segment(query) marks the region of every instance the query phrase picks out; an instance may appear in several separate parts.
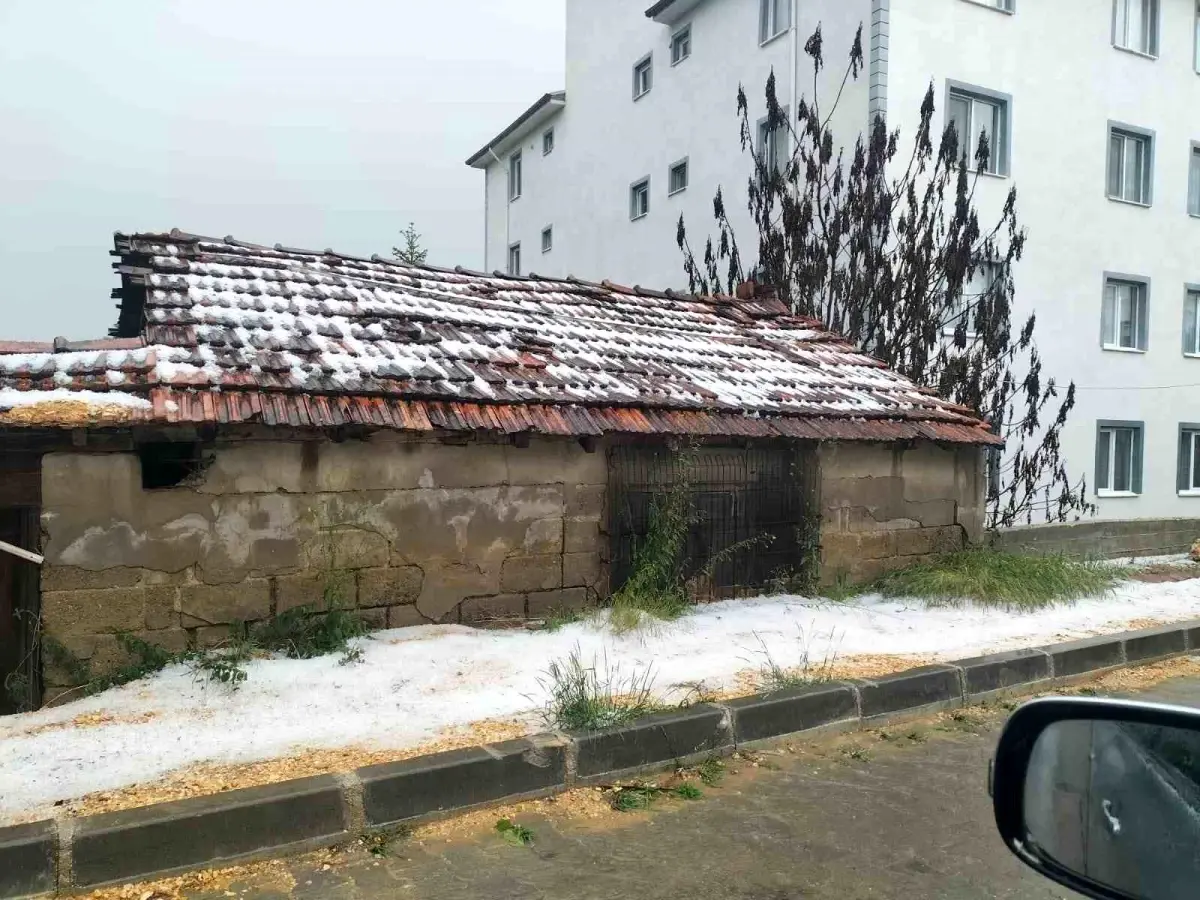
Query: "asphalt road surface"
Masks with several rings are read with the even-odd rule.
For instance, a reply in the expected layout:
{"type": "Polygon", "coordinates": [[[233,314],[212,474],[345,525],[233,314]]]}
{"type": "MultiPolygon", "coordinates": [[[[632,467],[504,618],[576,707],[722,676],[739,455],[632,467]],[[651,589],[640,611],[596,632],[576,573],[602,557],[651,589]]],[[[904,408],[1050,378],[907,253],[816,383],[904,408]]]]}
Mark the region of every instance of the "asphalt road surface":
{"type": "MultiPolygon", "coordinates": [[[[589,802],[603,813],[592,819],[560,802],[525,805],[516,818],[534,834],[532,847],[505,842],[494,830],[496,813],[476,814],[470,821],[397,841],[381,859],[358,848],[275,864],[274,870],[186,894],[190,900],[388,900],[392,898],[520,900],[600,900],[604,898],[694,898],[698,900],[787,900],[875,898],[1060,898],[1077,896],[1024,868],[1002,845],[995,833],[985,784],[987,762],[1006,711],[998,708],[888,728],[886,734],[845,735],[732,762],[724,780],[695,800],[659,799],[647,812],[609,813],[597,796],[589,802]]],[[[1164,682],[1139,696],[1200,706],[1200,678],[1164,682]]]]}

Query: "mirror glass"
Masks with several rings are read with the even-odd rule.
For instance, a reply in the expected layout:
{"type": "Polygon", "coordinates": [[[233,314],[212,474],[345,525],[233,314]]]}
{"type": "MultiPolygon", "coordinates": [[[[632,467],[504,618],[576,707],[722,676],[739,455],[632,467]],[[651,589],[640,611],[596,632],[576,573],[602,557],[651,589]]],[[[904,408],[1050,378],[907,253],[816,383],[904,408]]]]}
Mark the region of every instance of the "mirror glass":
{"type": "Polygon", "coordinates": [[[1070,720],[1051,723],[1035,742],[1024,786],[1023,810],[1029,850],[1076,873],[1144,900],[1157,900],[1200,895],[1200,732],[1117,721],[1070,720]]]}

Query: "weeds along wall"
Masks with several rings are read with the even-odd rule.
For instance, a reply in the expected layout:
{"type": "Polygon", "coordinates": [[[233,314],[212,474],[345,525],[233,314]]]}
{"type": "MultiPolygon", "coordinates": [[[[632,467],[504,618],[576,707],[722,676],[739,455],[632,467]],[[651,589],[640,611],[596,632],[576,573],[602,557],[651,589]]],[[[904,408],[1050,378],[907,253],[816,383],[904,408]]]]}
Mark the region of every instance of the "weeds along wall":
{"type": "MultiPolygon", "coordinates": [[[[154,489],[143,486],[150,465],[136,452],[54,452],[42,457],[42,632],[99,672],[124,662],[117,633],[129,633],[172,651],[224,641],[234,624],[258,622],[302,605],[355,608],[373,628],[538,616],[557,608],[580,608],[607,594],[606,543],[602,531],[607,470],[604,450],[588,453],[574,440],[533,439],[524,447],[479,438],[458,445],[392,433],[378,433],[365,440],[285,440],[262,434],[227,435],[204,447],[198,469],[180,485],[154,489]]],[[[43,667],[47,690],[72,684],[72,674],[47,659],[43,667]]]]}

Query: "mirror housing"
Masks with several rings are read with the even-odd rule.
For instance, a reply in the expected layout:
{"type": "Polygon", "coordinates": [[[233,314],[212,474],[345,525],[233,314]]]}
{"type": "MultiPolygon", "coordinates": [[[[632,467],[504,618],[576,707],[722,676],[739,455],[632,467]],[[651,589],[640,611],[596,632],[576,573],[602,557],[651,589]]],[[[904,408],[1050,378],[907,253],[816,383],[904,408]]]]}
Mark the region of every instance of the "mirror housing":
{"type": "Polygon", "coordinates": [[[1043,875],[1086,896],[1108,900],[1160,900],[1193,894],[1200,879],[1200,710],[1133,701],[1058,697],[1034,700],[1016,709],[1001,733],[989,777],[996,823],[1004,842],[1017,857],[1043,875]]]}

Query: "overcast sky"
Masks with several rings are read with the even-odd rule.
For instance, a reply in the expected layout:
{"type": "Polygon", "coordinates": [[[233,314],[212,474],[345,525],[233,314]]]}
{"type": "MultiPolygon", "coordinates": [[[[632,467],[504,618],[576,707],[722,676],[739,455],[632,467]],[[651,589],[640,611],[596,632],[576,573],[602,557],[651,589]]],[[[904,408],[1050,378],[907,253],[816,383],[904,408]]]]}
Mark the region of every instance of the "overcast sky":
{"type": "Polygon", "coordinates": [[[309,248],[387,254],[410,219],[417,223],[434,264],[483,264],[483,176],[463,162],[545,91],[563,88],[564,0],[53,0],[0,0],[0,339],[102,336],[115,321],[110,250],[113,231],[184,230],[309,248]]]}

